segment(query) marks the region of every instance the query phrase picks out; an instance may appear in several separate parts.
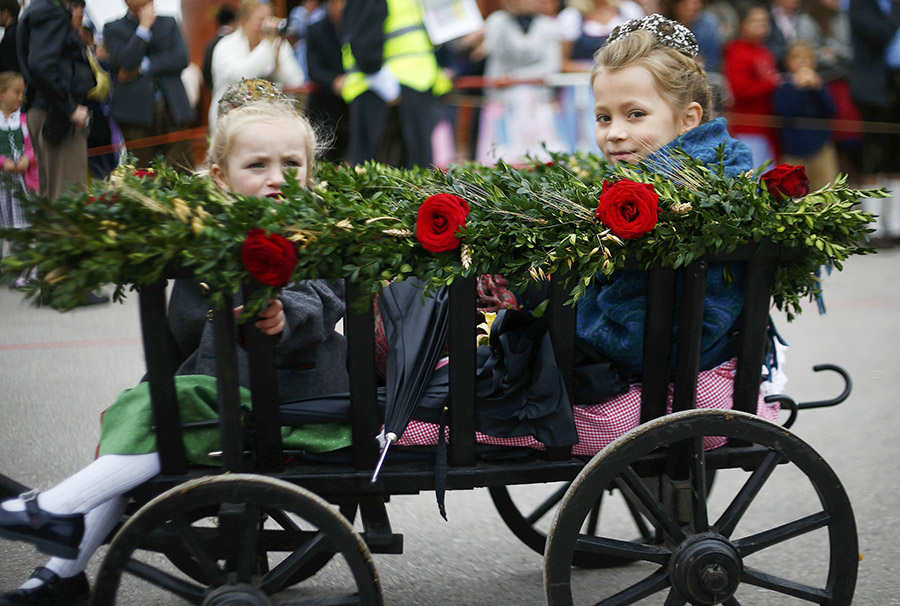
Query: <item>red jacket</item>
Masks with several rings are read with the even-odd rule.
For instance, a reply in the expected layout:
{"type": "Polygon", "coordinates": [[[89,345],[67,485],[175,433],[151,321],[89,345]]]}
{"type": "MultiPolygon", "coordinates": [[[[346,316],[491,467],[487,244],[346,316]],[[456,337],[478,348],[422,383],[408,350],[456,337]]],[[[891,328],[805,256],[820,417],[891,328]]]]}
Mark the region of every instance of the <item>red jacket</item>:
{"type": "MultiPolygon", "coordinates": [[[[764,116],[773,116],[773,99],[779,80],[775,57],[764,45],[751,43],[741,39],[736,39],[725,46],[723,53],[724,74],[730,86],[734,100],[731,111],[736,114],[754,114],[764,116]]],[[[756,124],[749,124],[738,115],[729,120],[731,133],[766,134],[773,142],[773,150],[775,143],[774,132],[770,128],[756,124]]]]}

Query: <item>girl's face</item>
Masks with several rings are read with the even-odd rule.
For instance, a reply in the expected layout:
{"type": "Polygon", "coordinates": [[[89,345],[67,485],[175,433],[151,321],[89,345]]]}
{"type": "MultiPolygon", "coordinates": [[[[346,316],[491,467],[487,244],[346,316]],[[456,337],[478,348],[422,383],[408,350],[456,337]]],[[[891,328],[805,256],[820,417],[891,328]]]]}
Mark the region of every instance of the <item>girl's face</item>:
{"type": "Polygon", "coordinates": [[[595,135],[598,146],[607,160],[614,163],[622,162],[635,163],[699,124],[702,117],[702,107],[694,101],[683,112],[677,112],[657,90],[653,76],[646,68],[634,65],[611,72],[603,69],[597,72],[593,84],[596,120],[595,135]]]}
{"type": "Polygon", "coordinates": [[[755,43],[762,43],[768,36],[770,32],[770,24],[769,15],[766,9],[762,8],[753,8],[747,12],[746,16],[740,24],[740,29],[741,37],[748,41],[755,43]]]}
{"type": "Polygon", "coordinates": [[[264,121],[246,123],[234,138],[231,149],[222,166],[215,164],[211,167],[211,174],[218,186],[223,190],[247,196],[280,196],[285,172],[294,172],[302,186],[306,186],[311,165],[306,146],[306,132],[298,122],[275,123],[264,121]]]}
{"type": "Polygon", "coordinates": [[[25,88],[23,79],[16,79],[4,90],[0,91],[0,109],[6,112],[11,113],[17,111],[21,107],[25,88]]]}

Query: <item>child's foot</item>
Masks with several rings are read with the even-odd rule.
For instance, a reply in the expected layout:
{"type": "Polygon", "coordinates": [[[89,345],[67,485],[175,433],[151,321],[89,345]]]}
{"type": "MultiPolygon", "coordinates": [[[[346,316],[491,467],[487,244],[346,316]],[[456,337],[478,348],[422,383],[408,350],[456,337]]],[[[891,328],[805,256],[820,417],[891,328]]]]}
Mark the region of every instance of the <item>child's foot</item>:
{"type": "Polygon", "coordinates": [[[43,605],[66,606],[86,605],[90,595],[90,588],[86,575],[81,573],[73,577],[61,578],[49,569],[41,567],[35,570],[29,579],[23,586],[29,589],[21,588],[11,592],[0,594],[0,606],[15,605],[43,605]],[[39,581],[36,585],[33,581],[39,581]]]}
{"type": "Polygon", "coordinates": [[[68,559],[75,559],[78,555],[78,548],[84,533],[84,514],[54,514],[38,507],[37,492],[33,491],[22,496],[20,500],[14,500],[6,504],[0,504],[0,537],[32,543],[42,552],[68,559]]]}

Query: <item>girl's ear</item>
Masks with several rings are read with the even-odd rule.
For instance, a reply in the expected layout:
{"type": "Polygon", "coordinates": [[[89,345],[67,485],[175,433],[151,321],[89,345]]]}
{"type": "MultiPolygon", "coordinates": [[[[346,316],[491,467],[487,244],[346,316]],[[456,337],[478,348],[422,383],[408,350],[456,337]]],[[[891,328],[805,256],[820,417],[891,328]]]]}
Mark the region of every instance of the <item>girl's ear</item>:
{"type": "Polygon", "coordinates": [[[702,106],[696,102],[691,102],[686,109],[682,116],[680,135],[700,125],[702,120],[703,112],[702,106]]]}
{"type": "Polygon", "coordinates": [[[224,191],[228,191],[229,188],[225,180],[224,170],[217,164],[212,164],[210,168],[210,174],[218,187],[224,191]]]}

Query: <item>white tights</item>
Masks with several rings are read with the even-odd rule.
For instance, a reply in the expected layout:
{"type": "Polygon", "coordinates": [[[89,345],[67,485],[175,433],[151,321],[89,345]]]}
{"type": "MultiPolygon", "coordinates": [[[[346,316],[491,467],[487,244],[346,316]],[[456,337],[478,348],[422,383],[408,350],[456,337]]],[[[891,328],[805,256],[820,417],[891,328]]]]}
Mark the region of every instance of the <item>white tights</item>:
{"type": "MultiPolygon", "coordinates": [[[[158,453],[136,455],[104,455],[38,497],[38,505],[47,512],[59,514],[85,513],[85,532],[79,547],[79,556],[74,560],[52,557],[45,566],[62,578],[72,577],[84,571],[91,556],[121,517],[127,502],[123,494],[157,475],[161,471],[158,453]]],[[[19,511],[25,508],[20,498],[3,502],[0,506],[10,511],[19,511]]],[[[29,579],[20,587],[26,589],[39,585],[44,581],[29,579]]]]}

